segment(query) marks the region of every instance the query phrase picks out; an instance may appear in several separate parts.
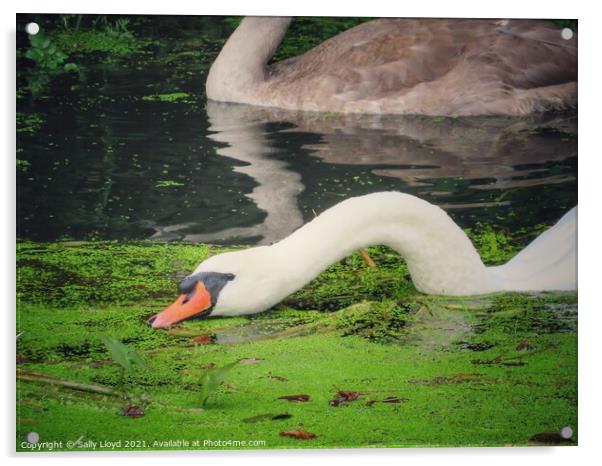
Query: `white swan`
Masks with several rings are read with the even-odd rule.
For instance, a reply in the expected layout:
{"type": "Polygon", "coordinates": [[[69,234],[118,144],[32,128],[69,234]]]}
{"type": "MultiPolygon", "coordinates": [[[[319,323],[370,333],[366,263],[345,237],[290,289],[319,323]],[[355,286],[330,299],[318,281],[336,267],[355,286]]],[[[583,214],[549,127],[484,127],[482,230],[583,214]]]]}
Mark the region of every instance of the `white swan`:
{"type": "Polygon", "coordinates": [[[324,111],[344,113],[369,113],[455,115],[503,114],[516,115],[574,106],[577,100],[577,34],[562,34],[561,29],[546,21],[528,20],[416,19],[380,19],[361,24],[330,39],[302,55],[275,64],[267,65],[288,29],[291,19],[280,17],[249,17],[244,19],[228,40],[210,70],[206,83],[207,97],[212,100],[308,111],[324,111]]]}
{"type": "Polygon", "coordinates": [[[305,285],[331,264],[365,246],[383,244],[395,249],[404,257],[416,288],[425,293],[449,295],[472,295],[503,291],[575,290],[577,286],[576,275],[576,207],[563,216],[556,225],[541,235],[507,264],[494,267],[485,267],[470,240],[442,209],[412,195],[394,192],[382,192],[348,199],[332,207],[286,238],[272,245],[216,255],[202,262],[190,276],[180,284],[180,296],[177,301],[149,321],[154,328],[162,328],[192,317],[252,314],[266,310],[305,285]]]}

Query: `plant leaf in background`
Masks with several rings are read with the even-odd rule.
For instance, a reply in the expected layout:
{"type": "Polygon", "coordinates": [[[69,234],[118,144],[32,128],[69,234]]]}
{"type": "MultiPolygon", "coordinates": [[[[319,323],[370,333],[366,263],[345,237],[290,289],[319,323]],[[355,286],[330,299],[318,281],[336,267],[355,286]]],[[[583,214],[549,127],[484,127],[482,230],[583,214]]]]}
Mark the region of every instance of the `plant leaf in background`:
{"type": "Polygon", "coordinates": [[[204,406],[209,396],[214,393],[217,389],[227,377],[229,372],[239,362],[238,360],[222,367],[215,367],[206,370],[203,375],[201,381],[202,386],[201,391],[201,406],[204,406]]]}
{"type": "Polygon", "coordinates": [[[102,341],[107,348],[113,360],[128,372],[133,371],[133,365],[137,365],[141,367],[147,367],[146,363],[134,349],[130,348],[115,338],[107,336],[103,336],[102,341]]]}

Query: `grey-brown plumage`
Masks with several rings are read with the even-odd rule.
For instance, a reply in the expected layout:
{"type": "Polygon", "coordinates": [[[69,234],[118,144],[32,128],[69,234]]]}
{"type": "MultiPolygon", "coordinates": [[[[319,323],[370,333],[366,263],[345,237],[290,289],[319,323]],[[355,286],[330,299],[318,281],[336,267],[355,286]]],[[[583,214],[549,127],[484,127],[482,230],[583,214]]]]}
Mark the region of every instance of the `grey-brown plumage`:
{"type": "Polygon", "coordinates": [[[547,21],[529,20],[410,19],[380,19],[361,24],[330,39],[304,54],[272,65],[266,65],[283,38],[290,22],[290,18],[266,17],[251,17],[244,20],[228,41],[210,71],[207,82],[207,96],[214,100],[293,109],[350,113],[374,113],[452,115],[500,114],[519,115],[574,106],[577,100],[577,36],[564,40],[559,29],[547,21]]]}

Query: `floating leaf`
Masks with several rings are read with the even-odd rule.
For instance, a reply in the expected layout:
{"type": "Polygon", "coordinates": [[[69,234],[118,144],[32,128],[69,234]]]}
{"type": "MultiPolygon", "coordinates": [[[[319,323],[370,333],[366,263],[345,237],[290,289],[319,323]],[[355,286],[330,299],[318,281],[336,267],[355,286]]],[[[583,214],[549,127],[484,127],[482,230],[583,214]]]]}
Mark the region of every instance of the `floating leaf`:
{"type": "Polygon", "coordinates": [[[519,351],[528,351],[533,350],[533,347],[528,340],[523,340],[517,345],[516,350],[519,351]]]}
{"type": "Polygon", "coordinates": [[[330,400],[329,404],[336,407],[348,402],[354,401],[358,399],[360,395],[360,392],[350,391],[337,390],[337,395],[334,399],[330,400]]]}
{"type": "Polygon", "coordinates": [[[285,436],[292,437],[298,439],[312,439],[317,438],[317,435],[306,431],[300,430],[288,430],[290,431],[286,431],[280,432],[280,436],[285,436]]]}
{"type": "Polygon", "coordinates": [[[207,369],[204,373],[201,380],[202,387],[201,388],[201,406],[204,406],[209,396],[214,393],[227,377],[229,372],[240,361],[236,361],[221,367],[215,367],[207,369]]]}
{"type": "Polygon", "coordinates": [[[206,335],[200,335],[193,338],[192,341],[193,343],[202,345],[213,344],[215,343],[215,337],[212,335],[204,334],[206,335]]]}
{"type": "Polygon", "coordinates": [[[129,406],[124,406],[122,409],[122,414],[129,417],[136,418],[143,417],[145,413],[144,413],[143,409],[135,405],[127,405],[129,406]]]}
{"type": "Polygon", "coordinates": [[[292,402],[307,402],[310,400],[310,396],[306,394],[300,394],[296,395],[292,395],[282,396],[277,399],[281,399],[286,400],[292,402]]]}

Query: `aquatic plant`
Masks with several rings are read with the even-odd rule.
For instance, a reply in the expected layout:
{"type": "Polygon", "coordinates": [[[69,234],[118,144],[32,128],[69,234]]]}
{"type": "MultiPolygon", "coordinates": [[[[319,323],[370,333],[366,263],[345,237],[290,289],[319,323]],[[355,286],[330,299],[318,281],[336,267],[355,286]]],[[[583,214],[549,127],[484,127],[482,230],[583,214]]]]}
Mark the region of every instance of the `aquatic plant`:
{"type": "Polygon", "coordinates": [[[28,58],[34,61],[39,68],[53,71],[60,69],[62,64],[62,69],[67,72],[72,71],[76,71],[78,67],[75,63],[70,62],[64,63],[69,56],[63,52],[53,39],[47,35],[40,33],[38,34],[29,36],[30,46],[25,55],[28,58]]]}
{"type": "Polygon", "coordinates": [[[177,102],[183,102],[188,103],[191,101],[190,97],[192,96],[188,93],[184,92],[172,92],[174,93],[159,94],[155,94],[144,96],[143,95],[142,100],[146,101],[157,102],[168,102],[172,103],[177,102]]]}
{"type": "Polygon", "coordinates": [[[238,360],[220,367],[213,367],[209,368],[204,372],[201,380],[200,405],[203,406],[205,405],[209,396],[213,394],[226,379],[231,369],[238,364],[238,360]]]}
{"type": "Polygon", "coordinates": [[[136,351],[115,338],[108,336],[103,336],[101,339],[108,351],[113,361],[121,367],[120,377],[118,385],[125,399],[131,398],[131,394],[128,385],[128,378],[133,375],[136,367],[146,368],[147,367],[146,363],[136,351]]]}
{"type": "Polygon", "coordinates": [[[23,171],[27,171],[28,167],[32,164],[28,161],[23,159],[16,159],[16,165],[17,169],[19,169],[23,171]]]}
{"type": "Polygon", "coordinates": [[[184,183],[182,183],[170,180],[159,180],[155,185],[156,188],[169,187],[173,187],[184,186],[184,183]]]}
{"type": "MultiPolygon", "coordinates": [[[[89,15],[84,18],[80,15],[61,15],[62,30],[53,31],[49,33],[62,49],[71,53],[106,52],[110,54],[123,55],[137,51],[150,41],[137,39],[128,28],[131,21],[127,18],[120,18],[110,21],[106,15],[89,15]]],[[[112,55],[107,55],[104,60],[110,60],[112,55]]]]}
{"type": "Polygon", "coordinates": [[[16,129],[17,133],[35,134],[38,130],[42,124],[44,120],[38,113],[34,113],[26,114],[21,112],[17,112],[16,117],[16,129]]]}

